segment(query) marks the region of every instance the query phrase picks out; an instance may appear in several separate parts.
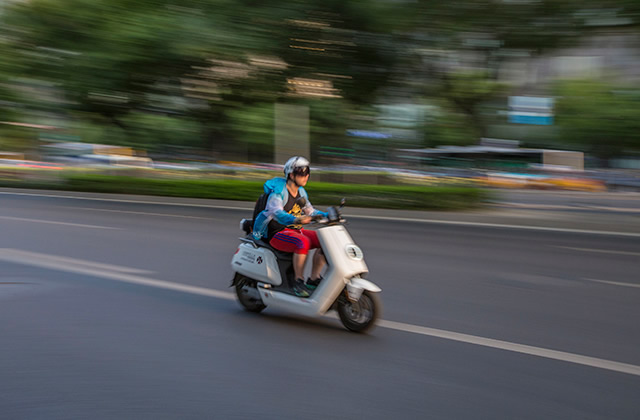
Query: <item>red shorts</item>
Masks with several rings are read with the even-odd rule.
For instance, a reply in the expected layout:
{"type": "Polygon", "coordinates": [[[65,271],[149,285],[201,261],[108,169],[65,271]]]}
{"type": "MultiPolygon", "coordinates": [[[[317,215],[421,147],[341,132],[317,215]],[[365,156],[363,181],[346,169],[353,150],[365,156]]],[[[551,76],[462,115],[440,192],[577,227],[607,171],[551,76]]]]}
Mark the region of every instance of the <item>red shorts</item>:
{"type": "Polygon", "coordinates": [[[285,228],[285,229],[275,234],[269,243],[272,246],[278,250],[285,252],[292,252],[298,254],[308,254],[309,249],[321,248],[316,231],[302,229],[300,230],[285,228]]]}

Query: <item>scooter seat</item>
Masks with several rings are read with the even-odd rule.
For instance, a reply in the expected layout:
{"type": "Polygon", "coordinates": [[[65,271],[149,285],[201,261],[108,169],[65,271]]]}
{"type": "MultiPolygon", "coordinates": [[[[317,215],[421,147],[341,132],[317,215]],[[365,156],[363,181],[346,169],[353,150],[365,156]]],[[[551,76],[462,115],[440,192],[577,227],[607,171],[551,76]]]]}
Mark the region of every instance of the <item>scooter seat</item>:
{"type": "Polygon", "coordinates": [[[286,252],[282,251],[276,249],[266,242],[262,240],[257,240],[253,239],[251,235],[249,235],[253,240],[254,243],[260,247],[266,248],[273,252],[278,260],[285,261],[292,261],[293,257],[293,253],[286,252]]]}

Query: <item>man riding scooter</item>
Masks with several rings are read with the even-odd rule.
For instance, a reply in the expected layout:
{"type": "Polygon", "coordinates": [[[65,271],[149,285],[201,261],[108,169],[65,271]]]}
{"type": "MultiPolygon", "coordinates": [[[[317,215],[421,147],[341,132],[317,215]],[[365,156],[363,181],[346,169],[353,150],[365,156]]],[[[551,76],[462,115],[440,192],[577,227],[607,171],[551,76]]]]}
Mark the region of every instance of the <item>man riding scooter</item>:
{"type": "Polygon", "coordinates": [[[315,290],[322,278],[321,272],[326,263],[315,231],[303,229],[302,226],[311,222],[313,216],[319,215],[326,217],[327,213],[314,209],[304,188],[309,179],[310,173],[309,161],[305,157],[295,156],[287,161],[284,167],[284,178],[274,178],[264,183],[264,191],[269,194],[265,210],[258,214],[254,222],[253,235],[256,240],[263,239],[276,249],[285,252],[292,252],[295,277],[289,285],[294,293],[300,297],[309,297],[309,291],[315,290]],[[313,257],[311,277],[305,283],[304,278],[304,269],[309,249],[317,249],[313,257]],[[300,205],[301,200],[305,203],[300,205]]]}

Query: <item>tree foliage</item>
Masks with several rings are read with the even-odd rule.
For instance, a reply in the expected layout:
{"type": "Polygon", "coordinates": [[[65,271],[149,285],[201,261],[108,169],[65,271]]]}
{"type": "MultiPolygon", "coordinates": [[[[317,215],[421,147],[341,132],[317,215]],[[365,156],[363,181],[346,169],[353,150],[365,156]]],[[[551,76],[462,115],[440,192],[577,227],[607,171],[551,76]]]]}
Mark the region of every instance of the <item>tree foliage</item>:
{"type": "Polygon", "coordinates": [[[588,80],[577,80],[560,83],[557,87],[557,93],[559,97],[556,108],[557,120],[562,132],[563,140],[594,154],[605,161],[631,150],[640,151],[640,91],[626,86],[616,86],[607,82],[588,80]]]}
{"type": "Polygon", "coordinates": [[[538,54],[577,38],[590,25],[598,9],[621,18],[630,27],[640,22],[638,3],[632,0],[501,1],[491,0],[421,1],[349,0],[272,0],[265,2],[242,0],[32,0],[4,6],[0,19],[4,32],[0,40],[0,119],[19,119],[19,113],[56,115],[61,121],[76,120],[71,126],[82,126],[83,139],[137,145],[151,150],[163,144],[223,151],[241,146],[268,157],[272,131],[272,105],[276,102],[310,103],[313,145],[343,143],[351,111],[386,101],[392,103],[423,103],[427,98],[444,105],[439,127],[432,129],[441,139],[474,140],[485,132],[481,103],[504,92],[496,78],[502,62],[515,52],[538,54]]]}

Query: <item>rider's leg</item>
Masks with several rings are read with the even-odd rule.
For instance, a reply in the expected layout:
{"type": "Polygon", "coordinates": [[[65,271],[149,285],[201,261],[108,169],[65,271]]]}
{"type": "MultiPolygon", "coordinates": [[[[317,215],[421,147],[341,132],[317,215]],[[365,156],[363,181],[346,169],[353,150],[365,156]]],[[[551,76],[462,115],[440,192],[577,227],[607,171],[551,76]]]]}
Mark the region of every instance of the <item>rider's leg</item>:
{"type": "Polygon", "coordinates": [[[304,279],[304,270],[307,257],[307,254],[304,254],[294,253],[293,260],[293,266],[296,280],[297,279],[304,279]]]}
{"type": "Polygon", "coordinates": [[[321,248],[321,246],[316,231],[311,230],[301,229],[301,233],[309,239],[311,249],[316,249],[312,261],[312,267],[310,279],[313,282],[317,285],[317,280],[321,279],[321,273],[326,263],[326,260],[321,248]]]}
{"type": "Polygon", "coordinates": [[[296,295],[302,297],[307,297],[310,295],[304,287],[304,269],[310,244],[310,240],[304,235],[300,234],[300,232],[289,229],[286,229],[275,234],[269,243],[275,248],[287,252],[293,252],[293,265],[295,276],[290,282],[290,286],[296,295]]]}
{"type": "Polygon", "coordinates": [[[316,280],[321,278],[321,273],[326,263],[326,259],[323,253],[321,248],[319,248],[315,251],[312,262],[311,280],[316,280]]]}

